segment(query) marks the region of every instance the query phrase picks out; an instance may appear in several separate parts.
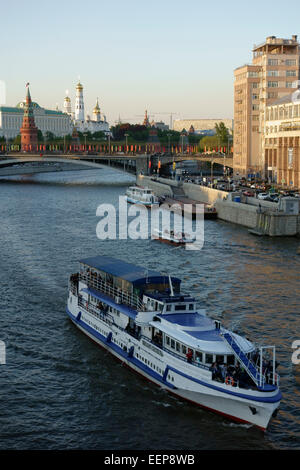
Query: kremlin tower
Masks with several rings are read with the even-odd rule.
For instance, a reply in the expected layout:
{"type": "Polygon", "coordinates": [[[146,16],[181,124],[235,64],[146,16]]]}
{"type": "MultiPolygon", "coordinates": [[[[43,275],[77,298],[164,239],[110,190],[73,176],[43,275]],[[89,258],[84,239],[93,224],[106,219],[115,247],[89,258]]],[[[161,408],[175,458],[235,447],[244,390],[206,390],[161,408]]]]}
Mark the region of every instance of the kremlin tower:
{"type": "Polygon", "coordinates": [[[29,88],[29,83],[27,83],[26,88],[27,86],[26,103],[25,101],[23,120],[22,126],[20,130],[21,138],[21,151],[36,151],[38,142],[38,138],[37,137],[38,133],[38,129],[35,125],[32,103],[29,88]]]}
{"type": "Polygon", "coordinates": [[[71,104],[71,100],[69,96],[68,95],[68,89],[66,92],[66,97],[64,99],[64,112],[71,116],[72,114],[71,104]]]}
{"type": "Polygon", "coordinates": [[[84,120],[84,108],[83,91],[83,87],[79,80],[79,82],[76,87],[76,91],[75,108],[75,121],[81,121],[83,124],[84,120]]]}
{"type": "Polygon", "coordinates": [[[150,124],[147,112],[147,109],[145,112],[144,122],[143,120],[143,125],[146,127],[151,127],[150,124]]]}
{"type": "Polygon", "coordinates": [[[101,114],[99,105],[98,100],[98,99],[97,97],[95,108],[94,106],[93,113],[93,120],[97,122],[100,122],[101,120],[101,114]]]}

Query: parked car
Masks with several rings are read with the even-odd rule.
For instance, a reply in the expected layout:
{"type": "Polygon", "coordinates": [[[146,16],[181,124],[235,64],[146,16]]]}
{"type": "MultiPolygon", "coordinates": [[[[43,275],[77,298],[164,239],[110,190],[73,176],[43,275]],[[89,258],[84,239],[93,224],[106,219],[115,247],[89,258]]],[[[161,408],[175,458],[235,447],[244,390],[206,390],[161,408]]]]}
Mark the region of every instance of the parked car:
{"type": "Polygon", "coordinates": [[[254,193],[250,191],[245,191],[244,190],[243,195],[249,197],[254,197],[254,193]]]}
{"type": "Polygon", "coordinates": [[[267,193],[259,193],[257,196],[258,199],[262,200],[266,200],[269,196],[269,194],[267,193]]]}

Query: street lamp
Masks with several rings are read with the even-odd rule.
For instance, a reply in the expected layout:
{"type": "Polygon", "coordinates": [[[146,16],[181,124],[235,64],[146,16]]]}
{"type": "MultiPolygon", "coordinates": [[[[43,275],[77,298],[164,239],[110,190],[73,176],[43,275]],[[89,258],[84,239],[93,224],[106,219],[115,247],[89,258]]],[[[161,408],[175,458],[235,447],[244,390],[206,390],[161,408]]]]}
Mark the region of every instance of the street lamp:
{"type": "Polygon", "coordinates": [[[213,168],[214,162],[212,159],[211,164],[211,187],[213,187],[213,168]]]}
{"type": "MultiPolygon", "coordinates": [[[[230,142],[233,142],[233,137],[229,135],[228,136],[228,142],[227,153],[228,159],[230,154],[229,148],[230,142]]],[[[225,173],[225,152],[224,154],[224,175],[225,173]]],[[[229,188],[229,181],[228,182],[228,190],[229,188]]],[[[229,180],[228,176],[227,174],[227,180],[229,180]]]]}
{"type": "Polygon", "coordinates": [[[171,134],[168,133],[167,135],[168,139],[168,154],[170,154],[170,140],[171,134]]]}
{"type": "Polygon", "coordinates": [[[183,138],[184,140],[184,134],[181,134],[182,146],[182,155],[184,152],[184,143],[183,138]]]}
{"type": "Polygon", "coordinates": [[[127,139],[129,135],[130,134],[125,133],[124,135],[126,140],[125,139],[126,144],[125,142],[126,150],[126,154],[127,152],[127,147],[128,143],[127,145],[127,139]]]}
{"type": "Polygon", "coordinates": [[[110,155],[110,149],[111,151],[110,146],[110,137],[111,137],[109,132],[108,137],[108,147],[109,153],[110,155]]]}
{"type": "Polygon", "coordinates": [[[87,133],[82,134],[84,135],[85,139],[85,152],[86,150],[86,141],[87,133]]]}

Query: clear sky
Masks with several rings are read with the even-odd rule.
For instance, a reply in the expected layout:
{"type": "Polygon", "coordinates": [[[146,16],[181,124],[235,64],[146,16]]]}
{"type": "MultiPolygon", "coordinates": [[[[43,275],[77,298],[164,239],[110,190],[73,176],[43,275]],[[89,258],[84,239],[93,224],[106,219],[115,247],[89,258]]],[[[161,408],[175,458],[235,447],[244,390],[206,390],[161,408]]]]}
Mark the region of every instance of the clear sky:
{"type": "Polygon", "coordinates": [[[146,108],[151,118],[169,123],[170,113],[174,113],[173,118],[233,118],[233,69],[251,61],[251,48],[271,35],[287,38],[299,33],[300,2],[293,0],[288,2],[263,0],[240,1],[162,0],[54,0],[48,1],[38,0],[1,0],[0,52],[0,80],[4,80],[6,85],[6,105],[14,105],[25,97],[25,83],[30,82],[32,99],[44,107],[54,109],[58,105],[61,110],[67,88],[74,107],[75,86],[79,76],[84,88],[85,112],[90,114],[98,96],[101,109],[113,125],[118,116],[131,122],[140,122],[146,108]]]}

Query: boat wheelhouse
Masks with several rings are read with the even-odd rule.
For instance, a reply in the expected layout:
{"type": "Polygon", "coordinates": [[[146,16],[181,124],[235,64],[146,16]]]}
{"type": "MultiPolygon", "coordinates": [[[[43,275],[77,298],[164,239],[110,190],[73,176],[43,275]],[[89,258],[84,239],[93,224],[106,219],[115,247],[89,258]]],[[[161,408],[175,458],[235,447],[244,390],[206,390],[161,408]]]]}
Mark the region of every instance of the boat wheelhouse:
{"type": "Polygon", "coordinates": [[[159,200],[157,196],[155,196],[155,195],[151,189],[138,186],[131,186],[126,190],[126,194],[127,202],[135,204],[142,204],[148,207],[159,205],[159,200]]]}
{"type": "Polygon", "coordinates": [[[80,260],[80,271],[70,276],[67,313],[76,326],[97,343],[141,375],[180,398],[197,404],[240,422],[251,423],[265,430],[280,403],[279,377],[276,372],[275,347],[257,348],[252,342],[224,328],[219,321],[209,318],[203,309],[198,308],[196,299],[191,295],[181,293],[181,282],[179,278],[166,275],[105,256],[97,256],[80,260]]]}

